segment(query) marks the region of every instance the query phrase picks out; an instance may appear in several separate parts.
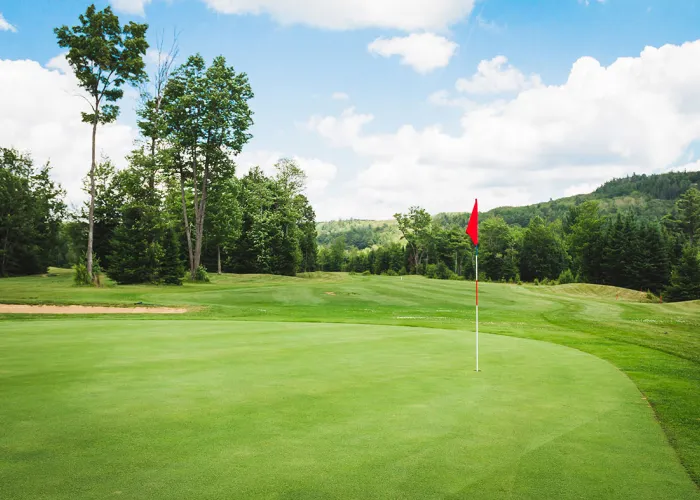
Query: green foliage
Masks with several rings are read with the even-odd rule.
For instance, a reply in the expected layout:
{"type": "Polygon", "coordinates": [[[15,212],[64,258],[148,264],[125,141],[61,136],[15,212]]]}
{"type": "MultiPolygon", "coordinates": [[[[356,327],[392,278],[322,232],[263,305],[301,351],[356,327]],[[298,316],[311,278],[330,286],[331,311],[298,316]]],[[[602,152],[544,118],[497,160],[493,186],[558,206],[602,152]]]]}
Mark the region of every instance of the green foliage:
{"type": "Polygon", "coordinates": [[[200,265],[197,269],[195,273],[194,279],[191,281],[206,283],[210,282],[210,279],[206,268],[202,265],[200,265]]]}
{"type": "Polygon", "coordinates": [[[416,206],[411,206],[407,214],[397,213],[393,216],[397,222],[399,230],[402,235],[402,239],[406,241],[407,247],[409,251],[411,265],[417,274],[420,274],[418,270],[424,256],[428,250],[430,244],[432,233],[432,220],[430,215],[426,210],[416,206]]]}
{"type": "Polygon", "coordinates": [[[577,281],[570,269],[565,269],[565,270],[561,272],[557,280],[559,284],[565,284],[576,283],[577,281]]]}
{"type": "Polygon", "coordinates": [[[82,286],[88,286],[92,285],[92,276],[88,273],[86,264],[83,262],[77,262],[73,267],[74,271],[74,275],[73,280],[75,285],[82,286]]]}
{"type": "MultiPolygon", "coordinates": [[[[254,97],[246,73],[236,73],[233,67],[228,66],[223,56],[216,57],[208,68],[202,56],[197,54],[189,57],[185,63],[177,68],[165,86],[162,105],[165,137],[171,148],[170,155],[173,159],[173,167],[169,169],[171,175],[180,185],[183,218],[188,217],[184,224],[188,247],[191,280],[194,276],[201,261],[204,242],[208,194],[216,192],[216,184],[232,181],[235,167],[232,157],[239,153],[252,136],[248,132],[253,123],[252,116],[248,101],[254,97]]],[[[289,240],[290,222],[287,211],[280,211],[280,216],[286,220],[279,222],[284,228],[284,236],[268,235],[269,239],[276,238],[276,243],[287,247],[284,255],[274,254],[281,259],[272,263],[272,257],[260,253],[261,240],[246,241],[246,245],[251,245],[253,254],[262,258],[254,265],[263,272],[280,272],[286,274],[295,274],[298,262],[298,249],[289,240]]],[[[213,240],[224,238],[229,221],[219,218],[214,225],[213,240]]],[[[248,252],[243,259],[252,259],[252,255],[248,252]]],[[[242,231],[248,229],[243,220],[242,231]]],[[[221,247],[221,241],[215,245],[221,247]]]]}
{"type": "Polygon", "coordinates": [[[557,277],[565,267],[567,258],[565,250],[559,235],[555,232],[551,225],[546,225],[543,219],[537,216],[531,220],[524,234],[520,259],[520,274],[523,280],[529,281],[536,278],[545,280],[557,277]]]}
{"type": "Polygon", "coordinates": [[[681,260],[678,265],[674,268],[671,277],[670,284],[664,294],[664,298],[668,301],[673,301],[696,300],[700,299],[700,255],[697,248],[689,245],[684,248],[681,260]]]}
{"type": "Polygon", "coordinates": [[[131,22],[121,27],[118,19],[109,6],[99,12],[93,4],[88,7],[85,13],[79,16],[80,24],[72,27],[62,26],[54,30],[60,47],[68,49],[66,59],[73,69],[80,87],[87,91],[94,101],[90,103],[92,113],[82,113],[83,121],[92,124],[113,122],[118,116],[119,108],[114,104],[103,104],[117,102],[123,95],[122,87],[125,83],[136,85],[146,80],[143,58],[148,47],[145,36],[148,25],[131,22]]]}
{"type": "Polygon", "coordinates": [[[430,264],[426,267],[426,271],[425,273],[426,277],[436,279],[441,279],[445,280],[450,279],[454,279],[459,276],[451,271],[444,262],[439,262],[436,264],[430,264]]]}
{"type": "Polygon", "coordinates": [[[50,169],[48,164],[42,168],[36,168],[31,158],[12,149],[0,148],[0,277],[41,273],[46,272],[59,241],[60,235],[60,221],[66,208],[62,200],[65,192],[50,179],[50,169]]]}
{"type": "Polygon", "coordinates": [[[178,235],[172,224],[168,224],[164,232],[161,245],[163,250],[162,256],[159,263],[158,278],[163,284],[172,285],[182,285],[182,282],[185,270],[180,254],[180,245],[178,235]]]}

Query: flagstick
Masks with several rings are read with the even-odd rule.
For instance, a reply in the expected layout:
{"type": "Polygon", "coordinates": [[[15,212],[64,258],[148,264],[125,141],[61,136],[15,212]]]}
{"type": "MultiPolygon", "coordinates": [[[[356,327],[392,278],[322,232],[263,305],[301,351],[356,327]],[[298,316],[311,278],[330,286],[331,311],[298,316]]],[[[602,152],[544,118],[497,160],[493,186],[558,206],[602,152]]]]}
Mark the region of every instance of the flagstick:
{"type": "Polygon", "coordinates": [[[475,280],[476,288],[476,371],[479,372],[479,354],[478,350],[479,346],[478,323],[479,325],[478,318],[478,282],[479,278],[478,271],[478,245],[476,245],[476,282],[475,280]]]}

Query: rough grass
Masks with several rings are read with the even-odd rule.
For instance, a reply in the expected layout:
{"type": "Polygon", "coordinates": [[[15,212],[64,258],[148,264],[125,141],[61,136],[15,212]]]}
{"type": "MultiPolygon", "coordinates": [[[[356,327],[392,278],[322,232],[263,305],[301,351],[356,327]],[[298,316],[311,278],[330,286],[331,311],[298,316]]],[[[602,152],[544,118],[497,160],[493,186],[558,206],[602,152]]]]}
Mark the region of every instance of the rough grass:
{"type": "MultiPolygon", "coordinates": [[[[134,499],[147,494],[117,488],[114,467],[123,472],[126,484],[133,480],[166,498],[192,496],[194,484],[205,485],[201,497],[218,498],[226,488],[240,487],[250,498],[273,494],[242,483],[239,475],[280,458],[258,477],[261,485],[274,476],[287,498],[370,497],[368,487],[384,493],[373,496],[472,498],[568,498],[590,491],[586,498],[644,498],[645,490],[666,498],[697,498],[698,489],[657,493],[655,480],[679,486],[663,448],[632,451],[612,440],[619,431],[627,444],[653,438],[649,403],[687,472],[697,483],[700,470],[700,303],[646,304],[617,299],[605,290],[557,292],[557,288],[483,284],[480,314],[482,332],[562,344],[607,360],[630,378],[642,393],[624,392],[622,375],[614,370],[595,377],[593,364],[569,370],[575,351],[527,343],[487,336],[482,349],[484,393],[474,392],[472,373],[473,283],[337,274],[303,278],[256,276],[213,276],[213,283],[179,287],[115,286],[98,289],[73,287],[66,272],[55,276],[0,280],[0,301],[8,303],[136,304],[200,307],[172,321],[134,316],[120,320],[85,316],[46,321],[32,316],[0,316],[0,402],[0,428],[11,430],[0,443],[0,498],[7,483],[24,491],[33,483],[40,489],[25,498],[70,498],[53,493],[66,469],[87,457],[103,465],[80,473],[84,497],[107,497],[101,483],[134,499]],[[530,428],[572,418],[561,394],[572,390],[594,407],[603,382],[620,391],[618,411],[597,413],[587,425],[552,441],[550,450],[509,441],[518,451],[503,457],[503,468],[494,468],[499,459],[486,453],[454,420],[485,424],[482,441],[516,439],[520,432],[507,427],[516,414],[530,428]],[[271,393],[293,407],[276,407],[285,416],[279,426],[254,430],[242,424],[265,414],[264,403],[271,393]],[[353,444],[349,430],[323,448],[320,439],[340,431],[323,420],[337,421],[348,407],[359,420],[347,428],[360,435],[369,428],[374,438],[353,444]],[[241,410],[247,418],[230,415],[237,403],[221,400],[221,392],[260,383],[264,390],[241,410]],[[629,466],[607,465],[607,481],[586,483],[600,472],[592,457],[619,451],[629,466]],[[480,418],[459,405],[473,407],[502,393],[506,398],[480,418]],[[43,458],[51,474],[26,483],[27,468],[43,458]],[[334,326],[327,323],[358,323],[432,328],[403,330],[334,326]],[[357,388],[341,376],[346,362],[367,375],[357,388]],[[181,404],[191,409],[201,402],[211,418],[189,413],[167,416],[181,404]],[[403,421],[391,432],[393,422],[416,404],[413,423],[428,423],[417,428],[403,421]],[[246,434],[263,440],[232,452],[219,443],[244,442],[246,434]],[[144,432],[116,438],[125,418],[144,432]],[[138,451],[119,462],[113,454],[135,444],[138,451]],[[639,491],[622,491],[627,477],[642,481],[639,491]],[[62,449],[78,461],[57,464],[52,461],[62,449]],[[517,372],[509,364],[524,345],[528,346],[517,372]],[[316,413],[328,392],[334,395],[328,413],[316,413]],[[364,466],[357,462],[362,454],[386,452],[364,466]],[[276,389],[290,385],[302,392],[299,400],[276,389]],[[43,427],[52,429],[47,441],[32,437],[43,427]],[[551,386],[561,376],[570,385],[565,392],[551,386]],[[189,421],[194,425],[187,440],[180,433],[189,421]],[[169,480],[184,489],[165,494],[169,480]],[[105,434],[105,441],[90,437],[94,428],[105,434]],[[373,418],[360,412],[377,404],[373,418]],[[122,406],[132,392],[138,404],[122,406]],[[450,403],[450,394],[464,395],[465,400],[450,403]],[[527,406],[541,397],[549,406],[527,406]],[[425,401],[433,388],[443,396],[425,401]],[[382,402],[400,400],[390,411],[382,402]],[[189,483],[176,472],[191,471],[189,483]],[[464,484],[464,474],[481,479],[464,484]],[[314,415],[324,433],[315,433],[314,415]],[[314,327],[289,322],[326,323],[314,327]],[[503,350],[489,353],[489,342],[503,350]],[[614,427],[597,430],[593,422],[614,427]],[[419,405],[436,406],[433,414],[419,405]],[[234,433],[225,424],[243,427],[234,433]],[[177,425],[168,432],[171,416],[177,425]],[[635,429],[635,439],[624,429],[635,429]],[[289,451],[304,448],[300,456],[289,451]]],[[[528,443],[550,442],[535,432],[528,443]]]]}

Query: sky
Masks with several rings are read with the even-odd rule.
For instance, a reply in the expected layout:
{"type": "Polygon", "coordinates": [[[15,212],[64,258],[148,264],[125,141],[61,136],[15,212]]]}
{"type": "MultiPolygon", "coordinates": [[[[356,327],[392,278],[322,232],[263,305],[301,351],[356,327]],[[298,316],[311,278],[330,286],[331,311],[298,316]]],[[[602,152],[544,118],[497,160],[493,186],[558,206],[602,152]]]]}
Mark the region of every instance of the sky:
{"type": "MultiPolygon", "coordinates": [[[[112,0],[95,2],[99,9],[110,5],[123,21],[148,22],[147,70],[154,71],[159,39],[169,46],[177,33],[179,63],[198,52],[209,61],[220,54],[239,72],[246,72],[255,94],[253,137],[236,160],[239,176],[256,164],[272,174],[274,163],[281,157],[295,158],[308,176],[307,193],[320,221],[342,218],[386,219],[417,204],[432,213],[470,210],[476,197],[482,210],[507,205],[523,205],[591,191],[608,179],[634,174],[700,169],[700,0],[112,0]]],[[[52,30],[59,25],[75,25],[90,2],[74,0],[0,0],[0,145],[30,152],[36,162],[50,161],[54,176],[64,187],[72,204],[82,201],[81,181],[90,166],[90,126],[79,121],[86,106],[52,30]]],[[[138,90],[127,89],[117,122],[98,129],[98,151],[122,168],[138,134],[135,123],[138,90]]]]}

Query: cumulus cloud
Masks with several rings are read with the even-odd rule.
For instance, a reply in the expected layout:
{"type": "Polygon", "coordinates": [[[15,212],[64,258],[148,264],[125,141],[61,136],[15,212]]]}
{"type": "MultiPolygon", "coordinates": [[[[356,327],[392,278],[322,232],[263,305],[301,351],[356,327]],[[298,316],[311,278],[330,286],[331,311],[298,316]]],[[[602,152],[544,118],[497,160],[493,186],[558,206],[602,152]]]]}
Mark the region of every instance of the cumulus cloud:
{"type": "Polygon", "coordinates": [[[332,97],[333,100],[349,100],[349,98],[350,98],[348,94],[343,92],[334,92],[331,97],[332,97]]]}
{"type": "Polygon", "coordinates": [[[512,92],[516,92],[524,89],[540,87],[542,83],[539,75],[531,75],[527,77],[518,69],[509,64],[505,56],[499,55],[490,60],[484,60],[480,62],[477,68],[477,72],[469,79],[463,78],[458,79],[455,85],[457,91],[474,94],[494,94],[512,92]]]}
{"type": "Polygon", "coordinates": [[[126,14],[129,14],[141,16],[145,16],[145,6],[151,3],[152,0],[110,0],[111,3],[115,11],[126,14]]]}
{"type": "Polygon", "coordinates": [[[17,32],[17,29],[5,19],[2,13],[0,11],[0,31],[4,31],[17,32]]]}
{"type": "MultiPolygon", "coordinates": [[[[64,56],[54,57],[44,68],[37,62],[29,60],[0,60],[0,146],[13,147],[31,154],[38,165],[50,160],[54,176],[67,190],[69,199],[76,201],[82,200],[81,181],[89,170],[91,158],[91,126],[81,121],[80,111],[88,111],[88,105],[81,96],[81,92],[64,56]]],[[[131,150],[136,134],[135,128],[118,123],[99,127],[97,139],[98,153],[108,155],[119,167],[124,166],[125,156],[131,150]]],[[[121,101],[122,107],[130,105],[125,101],[121,101]]]]}
{"type": "MultiPolygon", "coordinates": [[[[337,167],[334,165],[316,158],[307,158],[296,156],[291,156],[297,163],[307,176],[306,193],[312,202],[322,200],[322,196],[330,183],[335,177],[337,173],[337,167]]],[[[237,175],[242,176],[255,166],[260,167],[266,175],[275,175],[275,170],[274,166],[280,158],[287,156],[276,151],[259,150],[243,151],[236,159],[236,163],[238,167],[237,175]]]]}
{"type": "Polygon", "coordinates": [[[307,125],[334,146],[351,149],[369,165],[357,177],[352,201],[374,216],[385,217],[416,202],[433,211],[467,210],[467,201],[478,195],[485,208],[534,202],[587,189],[615,176],[663,171],[683,158],[694,141],[700,140],[700,67],[694,63],[700,56],[700,40],[678,46],[648,47],[637,57],[619,58],[607,68],[591,57],[583,57],[574,63],[565,84],[551,86],[535,85],[520,90],[515,97],[472,105],[462,114],[460,133],[449,134],[438,124],[419,129],[407,124],[390,133],[367,133],[364,129],[375,117],[370,114],[360,114],[350,107],[339,116],[313,116],[307,125]]]}
{"type": "Polygon", "coordinates": [[[267,14],[282,25],[301,24],[328,29],[341,30],[369,28],[386,28],[407,31],[427,30],[442,31],[468,16],[474,6],[474,0],[434,0],[430,2],[423,0],[308,0],[291,2],[287,0],[202,0],[212,9],[220,13],[233,14],[267,14]]]}
{"type": "Polygon", "coordinates": [[[378,38],[368,45],[368,51],[386,58],[393,56],[399,56],[402,64],[410,66],[418,72],[423,74],[448,65],[459,45],[441,36],[430,33],[414,34],[405,37],[383,38],[378,38]]]}

